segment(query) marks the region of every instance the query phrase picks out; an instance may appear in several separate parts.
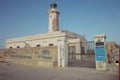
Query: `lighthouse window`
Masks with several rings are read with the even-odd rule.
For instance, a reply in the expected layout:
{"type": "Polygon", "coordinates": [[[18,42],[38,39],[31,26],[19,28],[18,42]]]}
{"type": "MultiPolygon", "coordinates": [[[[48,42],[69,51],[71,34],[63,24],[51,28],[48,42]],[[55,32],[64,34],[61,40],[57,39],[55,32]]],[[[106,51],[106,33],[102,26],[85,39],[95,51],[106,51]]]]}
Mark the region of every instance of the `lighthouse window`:
{"type": "Polygon", "coordinates": [[[52,18],[52,15],[50,15],[50,18],[52,18]]]}

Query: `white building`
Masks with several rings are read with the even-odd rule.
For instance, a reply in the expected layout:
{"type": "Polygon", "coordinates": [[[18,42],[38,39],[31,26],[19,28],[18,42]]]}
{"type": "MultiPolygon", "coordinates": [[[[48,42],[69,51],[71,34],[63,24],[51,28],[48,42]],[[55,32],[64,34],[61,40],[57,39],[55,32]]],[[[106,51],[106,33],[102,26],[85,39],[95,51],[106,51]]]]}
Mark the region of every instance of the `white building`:
{"type": "MultiPolygon", "coordinates": [[[[67,65],[67,61],[66,63],[68,56],[67,58],[68,52],[68,48],[71,46],[75,46],[76,50],[75,48],[76,51],[74,52],[80,53],[80,49],[81,51],[80,47],[84,47],[85,49],[85,45],[80,45],[80,42],[86,42],[86,40],[84,36],[78,34],[65,30],[59,30],[59,11],[57,9],[57,5],[55,2],[50,5],[51,7],[49,11],[48,10],[49,24],[49,28],[48,26],[49,30],[48,33],[39,34],[33,35],[22,37],[14,38],[6,40],[6,48],[19,48],[30,47],[34,47],[38,46],[36,47],[47,46],[58,46],[58,55],[61,55],[59,50],[62,46],[64,49],[63,55],[64,53],[65,55],[65,57],[62,63],[63,66],[66,66],[67,65]]],[[[61,65],[59,61],[58,63],[59,67],[61,65]]],[[[61,59],[57,60],[60,61],[60,60],[61,59]]]]}

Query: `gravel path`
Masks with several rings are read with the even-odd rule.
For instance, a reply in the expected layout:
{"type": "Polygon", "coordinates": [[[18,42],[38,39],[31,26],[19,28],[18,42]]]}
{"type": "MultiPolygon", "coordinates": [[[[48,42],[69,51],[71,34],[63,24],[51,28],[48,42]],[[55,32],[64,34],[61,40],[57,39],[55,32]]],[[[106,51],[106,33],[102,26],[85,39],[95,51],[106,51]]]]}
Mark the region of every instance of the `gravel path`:
{"type": "Polygon", "coordinates": [[[1,63],[0,64],[0,80],[118,80],[118,75],[117,73],[103,72],[94,70],[96,69],[90,68],[82,68],[78,67],[74,68],[76,67],[72,68],[60,68],[44,67],[28,66],[15,64],[1,63]]]}

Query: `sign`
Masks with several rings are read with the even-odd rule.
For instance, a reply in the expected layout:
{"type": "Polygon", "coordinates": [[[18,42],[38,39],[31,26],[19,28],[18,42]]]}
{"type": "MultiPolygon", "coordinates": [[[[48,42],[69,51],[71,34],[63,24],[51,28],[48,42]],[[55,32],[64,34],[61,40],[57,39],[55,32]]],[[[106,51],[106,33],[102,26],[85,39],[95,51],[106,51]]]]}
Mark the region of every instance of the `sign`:
{"type": "Polygon", "coordinates": [[[96,46],[98,47],[95,47],[95,59],[98,61],[105,61],[106,59],[106,51],[104,46],[100,47],[96,46]]]}

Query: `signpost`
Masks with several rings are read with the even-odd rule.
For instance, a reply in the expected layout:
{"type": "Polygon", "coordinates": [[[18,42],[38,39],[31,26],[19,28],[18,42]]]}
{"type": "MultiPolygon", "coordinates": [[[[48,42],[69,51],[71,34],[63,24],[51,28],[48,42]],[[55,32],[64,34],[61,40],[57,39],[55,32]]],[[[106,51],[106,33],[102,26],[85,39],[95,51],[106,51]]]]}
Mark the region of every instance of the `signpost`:
{"type": "Polygon", "coordinates": [[[106,54],[105,41],[106,37],[103,33],[102,35],[96,35],[94,36],[95,44],[95,54],[96,66],[96,70],[106,70],[106,54]]]}

